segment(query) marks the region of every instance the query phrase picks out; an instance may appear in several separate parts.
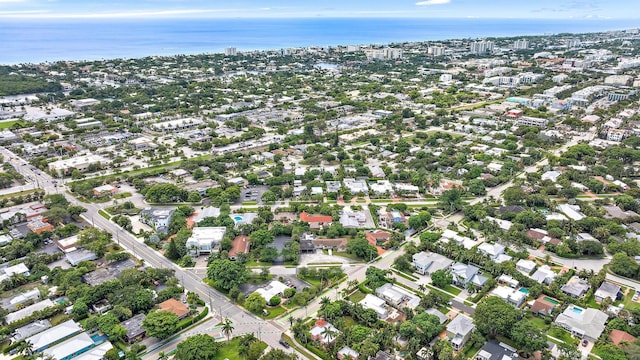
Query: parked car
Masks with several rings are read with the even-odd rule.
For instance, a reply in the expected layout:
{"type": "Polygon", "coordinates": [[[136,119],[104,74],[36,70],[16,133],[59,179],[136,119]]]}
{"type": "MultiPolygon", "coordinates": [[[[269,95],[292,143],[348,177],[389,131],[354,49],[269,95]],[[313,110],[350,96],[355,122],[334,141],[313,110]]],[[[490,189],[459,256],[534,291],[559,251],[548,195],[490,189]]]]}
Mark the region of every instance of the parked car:
{"type": "Polygon", "coordinates": [[[286,348],[288,349],[290,346],[284,339],[280,339],[279,341],[280,345],[281,345],[286,348]]]}
{"type": "Polygon", "coordinates": [[[588,344],[588,340],[584,339],[583,339],[581,344],[582,344],[583,347],[586,347],[588,344]]]}

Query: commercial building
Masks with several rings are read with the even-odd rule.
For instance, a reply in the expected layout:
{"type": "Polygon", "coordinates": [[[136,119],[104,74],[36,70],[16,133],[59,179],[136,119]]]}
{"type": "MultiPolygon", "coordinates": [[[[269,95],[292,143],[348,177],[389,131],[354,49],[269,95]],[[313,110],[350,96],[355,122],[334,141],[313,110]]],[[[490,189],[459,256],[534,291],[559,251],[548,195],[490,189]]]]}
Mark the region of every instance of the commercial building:
{"type": "Polygon", "coordinates": [[[99,167],[110,162],[102,156],[91,154],[85,155],[56,161],[49,163],[49,170],[59,172],[57,173],[67,174],[74,169],[76,169],[81,172],[87,172],[92,165],[99,167]]]}
{"type": "Polygon", "coordinates": [[[268,302],[272,297],[277,296],[283,296],[284,291],[290,287],[279,281],[275,280],[269,283],[266,287],[255,290],[255,292],[259,294],[268,302]]]}

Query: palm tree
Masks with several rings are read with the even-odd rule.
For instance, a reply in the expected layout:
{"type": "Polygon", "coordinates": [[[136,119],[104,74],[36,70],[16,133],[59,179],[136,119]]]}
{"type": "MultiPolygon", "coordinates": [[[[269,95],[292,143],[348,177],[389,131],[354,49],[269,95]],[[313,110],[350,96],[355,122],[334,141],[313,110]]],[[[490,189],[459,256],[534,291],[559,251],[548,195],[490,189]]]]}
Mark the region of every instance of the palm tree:
{"type": "Polygon", "coordinates": [[[335,339],[336,332],[329,326],[325,326],[325,327],[322,332],[322,335],[324,339],[325,339],[327,344],[331,343],[333,339],[335,339]]]}
{"type": "Polygon", "coordinates": [[[168,360],[168,355],[167,355],[163,352],[161,352],[157,355],[159,356],[158,360],[168,360]]]}
{"type": "Polygon", "coordinates": [[[420,284],[419,286],[418,284],[418,289],[419,291],[424,293],[426,290],[426,286],[424,284],[420,284]]]}
{"type": "Polygon", "coordinates": [[[24,355],[28,355],[32,353],[33,351],[33,345],[31,342],[27,341],[24,341],[20,343],[16,348],[17,353],[20,353],[24,355]]]}
{"type": "Polygon", "coordinates": [[[323,310],[329,305],[331,301],[330,300],[327,296],[323,296],[321,299],[320,303],[321,305],[321,310],[323,310]]]}
{"type": "Polygon", "coordinates": [[[233,323],[229,318],[225,318],[225,319],[222,325],[222,329],[223,335],[224,333],[227,338],[228,343],[230,341],[230,337],[233,332],[234,328],[233,323]]]}

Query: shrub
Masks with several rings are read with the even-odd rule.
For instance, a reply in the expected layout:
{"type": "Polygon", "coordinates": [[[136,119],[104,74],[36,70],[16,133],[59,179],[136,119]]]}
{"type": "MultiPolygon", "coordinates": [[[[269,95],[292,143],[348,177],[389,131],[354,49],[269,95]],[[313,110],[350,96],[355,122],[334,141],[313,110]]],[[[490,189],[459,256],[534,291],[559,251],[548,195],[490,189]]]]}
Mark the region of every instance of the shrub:
{"type": "Polygon", "coordinates": [[[281,302],[281,298],[278,296],[273,296],[269,301],[269,305],[272,306],[276,306],[280,304],[281,302]]]}

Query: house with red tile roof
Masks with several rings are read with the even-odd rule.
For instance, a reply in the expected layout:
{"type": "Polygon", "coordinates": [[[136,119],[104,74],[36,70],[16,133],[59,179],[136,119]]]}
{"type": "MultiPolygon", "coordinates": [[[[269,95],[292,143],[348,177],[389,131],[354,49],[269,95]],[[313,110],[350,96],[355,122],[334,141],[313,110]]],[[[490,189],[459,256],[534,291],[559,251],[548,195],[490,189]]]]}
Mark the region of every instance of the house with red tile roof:
{"type": "Polygon", "coordinates": [[[310,228],[314,229],[318,229],[324,226],[329,226],[332,224],[333,220],[332,216],[322,215],[316,215],[318,214],[311,215],[306,212],[302,212],[300,215],[300,221],[306,222],[310,224],[310,228]]]}
{"type": "Polygon", "coordinates": [[[241,253],[247,254],[250,248],[250,244],[249,239],[247,235],[239,235],[235,237],[232,243],[232,247],[228,254],[229,259],[233,260],[237,259],[238,255],[241,253]]]}
{"type": "Polygon", "coordinates": [[[189,310],[187,306],[179,301],[173,298],[171,298],[159,304],[160,311],[167,311],[173,313],[177,315],[179,319],[184,319],[189,314],[189,310]]]}
{"type": "Polygon", "coordinates": [[[628,333],[624,331],[613,329],[610,334],[610,338],[613,343],[617,346],[620,346],[621,343],[624,342],[630,343],[636,340],[636,337],[635,337],[628,333]]]}

